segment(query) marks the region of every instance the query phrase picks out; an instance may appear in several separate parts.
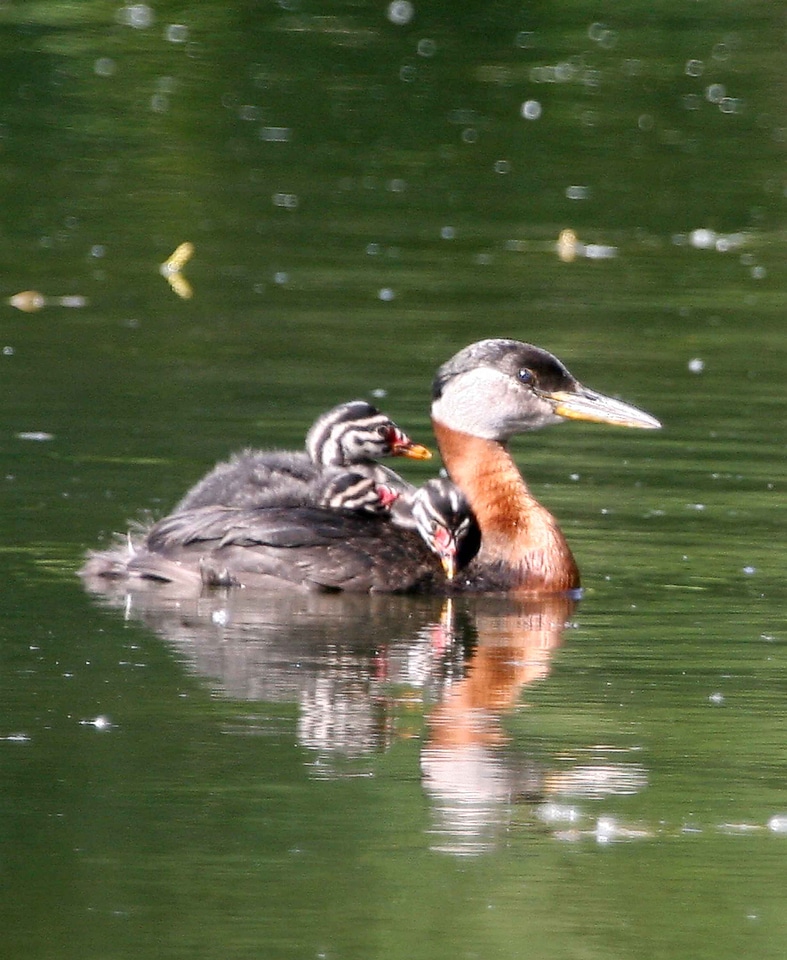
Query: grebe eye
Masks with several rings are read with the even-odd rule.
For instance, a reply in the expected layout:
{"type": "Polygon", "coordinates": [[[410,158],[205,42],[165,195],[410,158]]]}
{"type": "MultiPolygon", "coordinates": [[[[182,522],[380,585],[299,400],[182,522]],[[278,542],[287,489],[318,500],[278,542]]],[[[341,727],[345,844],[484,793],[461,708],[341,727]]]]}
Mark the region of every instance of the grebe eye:
{"type": "Polygon", "coordinates": [[[535,375],[530,369],[526,368],[521,368],[518,372],[517,376],[519,381],[524,384],[531,384],[535,382],[535,375]]]}

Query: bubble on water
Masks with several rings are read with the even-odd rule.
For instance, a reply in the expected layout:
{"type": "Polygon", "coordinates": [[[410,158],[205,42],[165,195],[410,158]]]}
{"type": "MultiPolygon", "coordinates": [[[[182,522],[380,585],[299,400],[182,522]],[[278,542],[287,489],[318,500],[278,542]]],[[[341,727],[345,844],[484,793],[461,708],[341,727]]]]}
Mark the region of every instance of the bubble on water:
{"type": "Polygon", "coordinates": [[[103,258],[106,254],[106,247],[102,244],[95,244],[91,247],[89,255],[94,258],[98,259],[103,258]]]}
{"type": "Polygon", "coordinates": [[[7,345],[2,348],[2,354],[5,356],[13,356],[15,352],[14,346],[7,345]]]}
{"type": "Polygon", "coordinates": [[[290,278],[288,273],[284,271],[278,271],[274,273],[273,279],[275,284],[280,285],[286,285],[289,281],[290,278]]]}
{"type": "Polygon", "coordinates": [[[413,19],[414,13],[414,5],[408,0],[395,0],[388,5],[386,15],[390,22],[396,25],[405,25],[413,19]]]}
{"type": "Polygon", "coordinates": [[[426,58],[434,56],[437,48],[435,42],[429,38],[423,38],[417,43],[417,54],[426,58]]]}
{"type": "Polygon", "coordinates": [[[394,291],[390,288],[386,287],[387,288],[381,288],[378,292],[378,297],[381,301],[388,302],[392,301],[394,299],[395,295],[394,291]]]}
{"type": "Polygon", "coordinates": [[[387,191],[395,193],[401,193],[405,191],[407,187],[406,181],[401,178],[394,178],[387,183],[387,191]]]}
{"type": "Polygon", "coordinates": [[[577,69],[575,65],[567,60],[556,64],[554,68],[554,77],[556,81],[562,83],[569,82],[577,75],[577,69]]]}
{"type": "Polygon", "coordinates": [[[717,691],[709,695],[708,700],[715,705],[719,705],[723,704],[725,699],[723,694],[717,691]]]}
{"type": "Polygon", "coordinates": [[[639,129],[645,132],[651,131],[654,126],[654,118],[649,114],[643,114],[638,117],[637,124],[639,129]]]}
{"type": "Polygon", "coordinates": [[[462,131],[461,138],[464,143],[473,143],[477,142],[478,138],[478,132],[475,128],[469,127],[462,131]]]}
{"type": "Polygon", "coordinates": [[[698,374],[703,372],[705,367],[705,363],[702,359],[698,358],[691,358],[688,363],[688,367],[689,371],[693,373],[698,374]]]}
{"type": "Polygon", "coordinates": [[[714,60],[723,62],[723,61],[727,60],[730,54],[730,48],[726,43],[720,42],[713,47],[712,56],[714,60]]]}
{"type": "Polygon", "coordinates": [[[173,43],[184,43],[188,40],[189,30],[187,26],[182,24],[169,24],[166,28],[164,36],[167,41],[173,43]]]}
{"type": "Polygon", "coordinates": [[[696,110],[700,109],[701,103],[701,97],[697,94],[686,94],[680,99],[685,110],[696,110]]]}
{"type": "Polygon", "coordinates": [[[583,185],[571,185],[566,188],[565,194],[568,199],[573,200],[585,200],[589,198],[590,194],[590,187],[583,185]]]}
{"type": "Polygon", "coordinates": [[[506,174],[510,172],[511,166],[509,161],[501,159],[496,161],[494,165],[494,171],[499,174],[506,174]]]}
{"type": "Polygon", "coordinates": [[[718,83],[714,83],[707,86],[705,92],[705,97],[709,102],[718,104],[726,95],[726,90],[723,84],[718,83]]]}
{"type": "Polygon", "coordinates": [[[272,195],[272,201],[273,205],[282,208],[292,210],[298,208],[299,200],[297,194],[280,192],[272,195]]]}
{"type": "Polygon", "coordinates": [[[742,571],[745,575],[750,576],[756,574],[757,570],[756,567],[749,565],[742,567],[742,571]]]}
{"type": "Polygon", "coordinates": [[[741,112],[743,108],[743,101],[738,98],[728,97],[723,97],[718,104],[720,112],[727,114],[736,114],[741,112]]]}
{"type": "Polygon", "coordinates": [[[146,4],[140,3],[125,6],[118,11],[117,18],[120,23],[131,27],[135,29],[145,29],[151,26],[155,20],[154,10],[146,4]]]}
{"type": "Polygon", "coordinates": [[[290,127],[268,126],[263,126],[259,132],[259,138],[266,142],[289,142],[292,137],[292,131],[290,127]]]}
{"type": "Polygon", "coordinates": [[[244,104],[238,108],[238,118],[245,121],[253,121],[258,119],[260,111],[256,105],[250,104],[244,104]]]}
{"type": "Polygon", "coordinates": [[[166,113],[169,108],[169,98],[162,94],[157,93],[152,96],[150,100],[150,110],[156,113],[166,113]]]}
{"type": "Polygon", "coordinates": [[[542,106],[540,102],[536,100],[528,100],[522,103],[520,111],[522,118],[529,120],[536,120],[540,118],[542,114],[542,106]]]}
{"type": "Polygon", "coordinates": [[[685,74],[692,77],[697,77],[701,76],[704,70],[704,62],[698,59],[689,59],[686,63],[684,69],[685,74]]]}
{"type": "Polygon", "coordinates": [[[371,391],[371,395],[377,399],[381,399],[386,397],[388,392],[385,388],[376,388],[371,391]]]}
{"type": "Polygon", "coordinates": [[[415,81],[417,77],[417,72],[415,67],[411,65],[403,65],[400,69],[399,76],[402,81],[410,83],[415,81]]]}
{"type": "Polygon", "coordinates": [[[752,279],[759,280],[764,279],[767,275],[767,269],[763,266],[759,265],[751,268],[750,274],[752,279]]]}
{"type": "Polygon", "coordinates": [[[599,45],[602,49],[612,49],[617,45],[618,39],[618,35],[616,31],[611,29],[604,29],[602,32],[597,41],[599,45]]]}
{"type": "Polygon", "coordinates": [[[522,49],[530,49],[535,45],[534,41],[535,35],[533,31],[521,31],[515,36],[514,45],[522,49]]]}
{"type": "Polygon", "coordinates": [[[374,256],[378,256],[381,252],[380,243],[372,242],[367,245],[366,250],[367,255],[374,256]]]}
{"type": "Polygon", "coordinates": [[[442,239],[451,240],[455,239],[456,233],[455,228],[451,226],[443,226],[440,231],[440,235],[442,239]]]}
{"type": "Polygon", "coordinates": [[[111,58],[107,57],[103,57],[96,60],[94,64],[94,73],[98,76],[105,77],[109,77],[114,75],[116,71],[116,62],[111,58]]]}
{"type": "Polygon", "coordinates": [[[54,435],[44,431],[23,431],[15,434],[16,438],[29,441],[40,442],[50,441],[54,439],[54,435]]]}
{"type": "Polygon", "coordinates": [[[587,34],[588,38],[596,42],[598,42],[602,37],[607,29],[605,25],[599,22],[592,22],[587,29],[587,34]]]}
{"type": "Polygon", "coordinates": [[[768,821],[767,826],[770,831],[777,833],[782,833],[787,834],[787,814],[774,814],[768,821]]]}

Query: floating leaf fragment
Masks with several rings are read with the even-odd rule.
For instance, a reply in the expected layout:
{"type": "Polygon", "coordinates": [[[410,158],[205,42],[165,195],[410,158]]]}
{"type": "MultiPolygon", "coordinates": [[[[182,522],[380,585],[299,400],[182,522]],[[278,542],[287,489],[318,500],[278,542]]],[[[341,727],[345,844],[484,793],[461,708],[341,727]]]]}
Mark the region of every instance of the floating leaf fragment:
{"type": "Polygon", "coordinates": [[[24,312],[36,312],[47,306],[60,306],[72,308],[81,308],[88,304],[88,299],[80,295],[72,295],[47,297],[37,291],[27,290],[14,295],[7,300],[8,304],[24,312]]]}
{"type": "Polygon", "coordinates": [[[194,294],[191,286],[182,274],[182,269],[194,254],[194,245],[190,242],[184,242],[179,245],[167,260],[160,265],[159,270],[161,276],[165,278],[174,292],[183,299],[190,299],[194,294]]]}

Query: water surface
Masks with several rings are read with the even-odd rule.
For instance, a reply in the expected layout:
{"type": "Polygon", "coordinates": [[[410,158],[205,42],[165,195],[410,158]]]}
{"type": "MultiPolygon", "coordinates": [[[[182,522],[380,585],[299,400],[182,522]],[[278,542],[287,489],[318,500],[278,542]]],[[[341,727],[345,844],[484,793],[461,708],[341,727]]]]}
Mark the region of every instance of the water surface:
{"type": "MultiPolygon", "coordinates": [[[[597,8],[531,9],[501,2],[479,11],[445,5],[299,4],[126,5],[6,4],[0,12],[3,299],[30,289],[49,299],[33,313],[3,305],[2,390],[4,633],[0,679],[3,937],[9,957],[575,957],[783,957],[785,937],[784,642],[784,199],[783,24],[771,4],[632,5],[601,23],[597,8]],[[416,438],[429,443],[428,386],[436,366],[469,341],[508,335],[550,348],[585,383],[644,407],[666,424],[658,434],[570,424],[516,441],[513,449],[535,492],[558,517],[582,568],[586,595],[572,611],[467,597],[446,608],[439,599],[209,596],[189,601],[155,594],[90,596],[74,576],[82,555],[146,511],[162,515],[215,460],[248,443],[297,447],[317,413],[353,396],[375,400],[416,438]],[[182,272],[190,298],[157,269],[184,240],[196,248],[182,272]],[[558,254],[558,236],[567,229],[578,239],[558,254]]],[[[435,462],[407,468],[415,482],[431,474],[435,462]]]]}

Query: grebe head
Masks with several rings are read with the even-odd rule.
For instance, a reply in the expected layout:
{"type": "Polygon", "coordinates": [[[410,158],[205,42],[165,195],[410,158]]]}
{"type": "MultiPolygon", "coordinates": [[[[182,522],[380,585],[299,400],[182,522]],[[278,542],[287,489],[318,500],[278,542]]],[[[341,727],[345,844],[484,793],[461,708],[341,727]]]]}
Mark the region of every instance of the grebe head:
{"type": "Polygon", "coordinates": [[[415,527],[428,546],[439,558],[448,580],[452,580],[458,570],[471,560],[480,546],[480,538],[473,514],[466,499],[459,489],[447,478],[435,478],[428,481],[417,490],[412,497],[410,507],[415,527]]]}
{"type": "Polygon", "coordinates": [[[306,449],[313,463],[322,467],[346,465],[371,461],[382,457],[403,456],[415,459],[429,459],[432,455],[427,448],[414,442],[390,419],[365,401],[352,401],[333,408],[320,416],[308,431],[306,439],[306,449]]]}
{"type": "Polygon", "coordinates": [[[452,429],[486,439],[504,441],[515,435],[566,419],[572,419],[647,429],[658,429],[662,424],[648,414],[624,402],[588,389],[578,382],[558,359],[543,349],[519,341],[504,339],[488,339],[471,344],[440,367],[433,384],[432,418],[452,429]]]}

